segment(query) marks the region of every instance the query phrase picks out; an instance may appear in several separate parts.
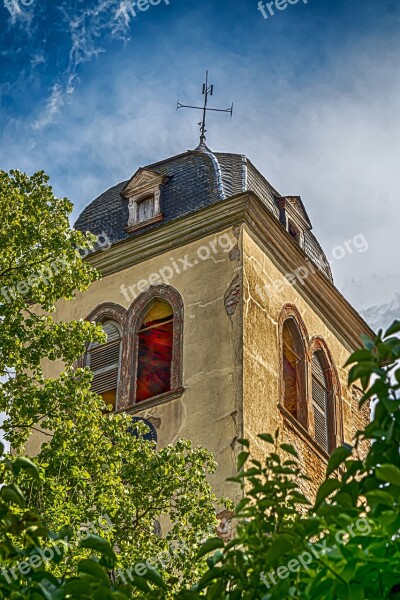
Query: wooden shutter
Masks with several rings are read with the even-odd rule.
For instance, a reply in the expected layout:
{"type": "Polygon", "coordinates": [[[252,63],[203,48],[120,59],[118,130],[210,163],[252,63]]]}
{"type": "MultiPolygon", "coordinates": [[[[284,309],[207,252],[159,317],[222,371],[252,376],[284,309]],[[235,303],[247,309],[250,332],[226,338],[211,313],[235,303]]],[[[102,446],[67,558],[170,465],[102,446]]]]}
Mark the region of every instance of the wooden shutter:
{"type": "Polygon", "coordinates": [[[323,370],[322,365],[317,354],[314,354],[312,361],[312,396],[315,430],[315,438],[319,445],[328,452],[329,450],[328,414],[328,393],[325,376],[323,370]]]}
{"type": "Polygon", "coordinates": [[[138,222],[141,223],[151,219],[154,215],[154,195],[144,199],[138,203],[138,222]]]}
{"type": "Polygon", "coordinates": [[[92,384],[92,390],[99,394],[112,390],[116,390],[118,385],[118,380],[120,356],[121,336],[118,328],[113,322],[107,322],[102,326],[107,336],[107,342],[103,344],[94,343],[91,347],[89,354],[89,358],[88,365],[94,373],[92,384]]]}

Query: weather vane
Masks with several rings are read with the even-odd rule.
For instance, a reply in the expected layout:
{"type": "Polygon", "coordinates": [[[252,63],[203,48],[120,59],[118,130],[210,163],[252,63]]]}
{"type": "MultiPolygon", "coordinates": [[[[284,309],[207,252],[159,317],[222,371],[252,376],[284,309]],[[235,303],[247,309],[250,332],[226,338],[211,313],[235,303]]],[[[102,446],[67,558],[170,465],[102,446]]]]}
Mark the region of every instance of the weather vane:
{"type": "Polygon", "coordinates": [[[203,111],[203,116],[202,120],[199,124],[200,128],[200,147],[206,147],[206,121],[207,111],[222,112],[230,114],[232,119],[233,111],[233,102],[231,107],[227,109],[222,109],[212,108],[208,107],[208,98],[213,95],[214,85],[208,85],[208,69],[206,72],[206,81],[203,85],[202,93],[204,96],[204,106],[202,107],[181,104],[178,99],[177,106],[177,111],[181,108],[188,108],[195,109],[203,111]]]}

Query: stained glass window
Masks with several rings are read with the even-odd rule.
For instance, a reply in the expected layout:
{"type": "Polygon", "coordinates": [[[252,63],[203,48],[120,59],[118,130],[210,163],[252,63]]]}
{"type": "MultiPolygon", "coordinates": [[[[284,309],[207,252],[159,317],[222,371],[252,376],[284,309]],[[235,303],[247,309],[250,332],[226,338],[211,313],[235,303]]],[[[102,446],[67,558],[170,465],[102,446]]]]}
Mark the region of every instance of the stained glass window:
{"type": "Polygon", "coordinates": [[[161,300],[154,300],[150,306],[137,333],[138,337],[138,362],[137,371],[136,402],[140,402],[167,392],[171,390],[171,376],[173,349],[173,311],[169,303],[161,300]]]}

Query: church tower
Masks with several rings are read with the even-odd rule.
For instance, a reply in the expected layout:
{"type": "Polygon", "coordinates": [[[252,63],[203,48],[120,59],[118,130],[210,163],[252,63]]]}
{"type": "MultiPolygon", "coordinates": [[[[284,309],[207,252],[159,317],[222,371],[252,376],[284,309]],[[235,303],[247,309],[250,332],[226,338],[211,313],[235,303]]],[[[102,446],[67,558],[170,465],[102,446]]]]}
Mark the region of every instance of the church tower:
{"type": "MultiPolygon", "coordinates": [[[[208,98],[214,92],[206,77],[203,108],[178,104],[177,108],[199,108],[202,112],[200,144],[196,149],[138,169],[129,179],[108,189],[84,209],[74,227],[97,236],[96,248],[87,258],[104,276],[73,301],[59,302],[56,315],[62,320],[85,319],[101,323],[107,335],[107,343],[91,345],[80,363],[94,371],[92,386],[117,413],[123,411],[147,422],[151,436],[161,447],[185,438],[214,452],[219,467],[211,482],[217,495],[238,499],[238,488],[225,480],[235,475],[240,438],[249,438],[255,454],[262,460],[266,449],[256,434],[279,432],[279,441],[295,445],[306,473],[312,480],[305,493],[311,495],[323,479],[330,452],[339,445],[352,442],[355,433],[369,422],[369,408],[358,409],[359,389],[347,386],[347,370],[343,367],[350,353],[361,346],[361,334],[373,335],[366,323],[335,288],[329,262],[312,232],[311,223],[300,196],[282,196],[244,155],[212,152],[206,144],[206,115],[208,110],[232,114],[233,106],[227,110],[208,108],[208,98]]],[[[32,437],[26,450],[34,454],[41,442],[40,434],[32,437]]]]}
{"type": "MultiPolygon", "coordinates": [[[[360,346],[360,334],[371,334],[367,325],[334,287],[330,266],[315,237],[305,208],[299,196],[281,196],[244,155],[212,152],[203,142],[198,148],[139,169],[125,181],[108,189],[84,209],[74,227],[98,235],[95,251],[87,258],[104,276],[73,301],[58,303],[58,317],[66,320],[83,318],[101,323],[108,336],[106,344],[91,346],[82,362],[94,371],[93,388],[117,411],[125,411],[150,423],[153,437],[161,447],[184,437],[215,452],[219,468],[211,481],[216,493],[237,499],[238,489],[224,480],[234,475],[240,437],[249,437],[256,452],[265,453],[265,447],[256,437],[258,433],[279,430],[280,440],[294,444],[314,488],[322,479],[331,449],[352,439],[356,431],[369,420],[368,408],[358,412],[359,389],[347,386],[347,371],[342,367],[351,352],[360,346]]],[[[39,442],[38,437],[30,442],[32,452],[39,442]]]]}

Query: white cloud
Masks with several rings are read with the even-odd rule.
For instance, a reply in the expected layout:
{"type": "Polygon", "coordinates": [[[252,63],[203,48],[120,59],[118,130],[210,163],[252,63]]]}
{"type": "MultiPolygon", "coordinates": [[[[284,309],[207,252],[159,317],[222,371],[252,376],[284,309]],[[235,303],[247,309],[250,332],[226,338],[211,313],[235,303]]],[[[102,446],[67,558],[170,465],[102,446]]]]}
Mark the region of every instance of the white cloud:
{"type": "Polygon", "coordinates": [[[60,112],[61,109],[64,105],[64,96],[61,84],[55,83],[52,88],[51,94],[46,104],[46,108],[39,117],[33,122],[32,126],[34,130],[38,130],[42,129],[51,123],[56,115],[60,112]]]}
{"type": "MultiPolygon", "coordinates": [[[[177,98],[188,104],[199,102],[204,64],[212,65],[210,76],[216,85],[213,103],[224,108],[235,102],[233,121],[224,115],[210,115],[208,127],[208,144],[217,151],[245,153],[281,193],[301,195],[312,220],[315,233],[328,254],[338,245],[362,232],[370,248],[366,253],[355,253],[334,264],[336,286],[359,308],[390,300],[399,287],[400,270],[395,249],[400,211],[398,199],[398,172],[400,79],[396,78],[399,42],[388,37],[355,41],[325,57],[325,63],[304,80],[296,73],[304,72],[304,54],[274,55],[271,65],[270,56],[253,53],[251,57],[208,44],[205,52],[178,56],[170,42],[177,34],[182,21],[170,29],[167,38],[157,44],[157,55],[146,55],[146,64],[139,63],[143,48],[114,60],[102,54],[98,78],[84,78],[77,86],[76,67],[102,52],[95,33],[113,25],[104,21],[105,14],[112,15],[113,0],[102,0],[92,14],[89,9],[71,25],[74,34],[68,77],[63,87],[54,88],[47,110],[50,118],[42,121],[45,125],[57,116],[67,125],[47,132],[45,137],[24,138],[24,145],[35,143],[35,156],[23,152],[12,128],[11,157],[23,156],[22,166],[45,168],[52,177],[57,193],[71,197],[77,204],[77,212],[104,189],[130,177],[137,167],[195,147],[198,141],[197,114],[192,111],[175,112],[177,98]],[[65,100],[67,89],[75,90],[71,103],[65,100]],[[86,38],[80,34],[86,27],[88,34],[86,38]]],[[[199,33],[193,31],[193,45],[199,33]]]]}
{"type": "Polygon", "coordinates": [[[69,6],[67,2],[59,7],[64,19],[70,38],[70,45],[68,66],[60,75],[57,82],[53,84],[52,89],[45,108],[35,120],[33,125],[33,129],[42,129],[53,123],[62,106],[68,101],[68,96],[72,95],[75,91],[79,80],[78,75],[78,67],[82,64],[97,58],[104,52],[103,44],[108,38],[117,39],[126,43],[130,40],[129,28],[125,13],[121,8],[121,0],[98,0],[97,4],[93,7],[82,8],[79,12],[75,12],[75,6],[69,6]]]}

